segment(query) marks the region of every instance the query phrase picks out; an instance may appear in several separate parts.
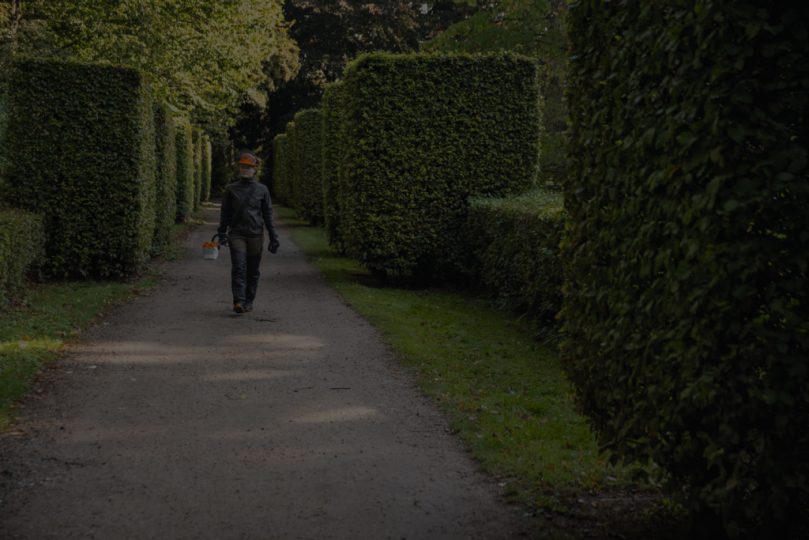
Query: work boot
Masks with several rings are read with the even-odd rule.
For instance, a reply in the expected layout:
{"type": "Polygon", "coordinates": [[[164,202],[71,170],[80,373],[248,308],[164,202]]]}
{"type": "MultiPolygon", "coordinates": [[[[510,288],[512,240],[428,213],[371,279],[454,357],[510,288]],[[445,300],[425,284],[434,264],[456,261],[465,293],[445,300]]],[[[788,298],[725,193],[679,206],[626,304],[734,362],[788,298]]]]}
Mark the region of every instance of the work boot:
{"type": "Polygon", "coordinates": [[[238,303],[234,303],[233,307],[233,311],[239,314],[243,313],[248,310],[242,305],[243,304],[236,302],[238,303]]]}
{"type": "Polygon", "coordinates": [[[253,309],[253,307],[251,303],[245,303],[243,306],[243,311],[246,312],[251,312],[253,309]]]}

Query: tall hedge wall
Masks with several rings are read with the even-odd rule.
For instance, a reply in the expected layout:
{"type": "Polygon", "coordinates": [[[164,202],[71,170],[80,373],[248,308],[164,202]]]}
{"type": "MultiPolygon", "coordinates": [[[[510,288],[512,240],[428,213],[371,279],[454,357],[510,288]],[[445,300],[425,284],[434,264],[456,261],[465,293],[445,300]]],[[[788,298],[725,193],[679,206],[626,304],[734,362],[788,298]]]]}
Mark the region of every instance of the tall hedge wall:
{"type": "Polygon", "coordinates": [[[193,161],[194,193],[194,210],[199,210],[202,199],[202,160],[203,134],[201,129],[193,126],[192,131],[193,161]]]}
{"type": "Polygon", "coordinates": [[[526,191],[535,185],[539,162],[540,114],[537,69],[532,60],[514,55],[471,56],[393,55],[377,53],[360,57],[345,70],[346,120],[340,135],[345,136],[342,172],[346,177],[338,192],[341,228],[339,235],[349,252],[373,270],[396,274],[440,274],[455,270],[461,255],[461,230],[465,221],[469,195],[502,195],[526,191]]]}
{"type": "Polygon", "coordinates": [[[213,196],[221,195],[225,186],[231,182],[234,174],[233,167],[233,149],[229,142],[219,140],[215,140],[212,145],[212,169],[211,192],[213,196]]]}
{"type": "Polygon", "coordinates": [[[296,183],[294,190],[297,195],[298,211],[301,216],[313,224],[323,224],[323,212],[322,155],[322,116],[320,110],[311,109],[298,112],[295,116],[295,120],[297,136],[296,175],[294,179],[296,183]]]}
{"type": "Polygon", "coordinates": [[[41,216],[17,210],[5,209],[0,209],[0,306],[3,306],[22,292],[26,272],[32,265],[41,263],[41,257],[44,250],[44,228],[41,216]]]}
{"type": "Polygon", "coordinates": [[[195,199],[194,150],[192,128],[187,120],[183,119],[178,121],[176,128],[177,181],[176,199],[177,205],[177,222],[182,222],[189,218],[193,212],[195,199]]]}
{"type": "Polygon", "coordinates": [[[553,320],[561,307],[562,297],[562,268],[559,256],[559,249],[564,223],[561,193],[537,191],[520,196],[505,198],[478,198],[471,201],[466,228],[466,249],[470,256],[470,270],[474,281],[495,296],[505,306],[545,322],[553,320]]]}
{"type": "Polygon", "coordinates": [[[322,100],[322,169],[321,178],[323,186],[323,207],[325,227],[330,244],[343,252],[344,246],[340,238],[339,183],[343,177],[342,172],[343,158],[346,150],[344,145],[351,144],[347,137],[342,130],[347,129],[348,123],[345,117],[348,111],[344,102],[346,94],[344,85],[341,81],[327,85],[322,100]]]}
{"type": "Polygon", "coordinates": [[[43,214],[47,239],[43,272],[55,277],[100,276],[123,276],[137,270],[148,256],[154,232],[155,208],[155,141],[153,104],[149,87],[141,74],[131,69],[40,60],[17,60],[11,76],[7,140],[9,163],[7,196],[13,206],[43,214]]]}
{"type": "Polygon", "coordinates": [[[212,168],[212,143],[209,137],[207,135],[203,137],[202,148],[202,201],[209,201],[211,196],[212,178],[213,173],[212,168]]]}
{"type": "Polygon", "coordinates": [[[177,183],[177,164],[176,131],[174,119],[167,106],[163,104],[156,104],[155,109],[156,147],[156,207],[155,228],[152,249],[153,254],[160,253],[169,242],[172,227],[175,222],[177,207],[176,195],[177,183]]]}
{"type": "Polygon", "coordinates": [[[298,185],[300,174],[300,137],[297,125],[294,121],[287,124],[286,133],[288,137],[287,144],[287,153],[286,166],[284,174],[284,183],[285,197],[287,201],[287,206],[297,210],[300,206],[298,185]]]}
{"type": "Polygon", "coordinates": [[[273,199],[282,204],[288,205],[285,186],[287,170],[288,150],[288,136],[285,134],[278,134],[273,141],[273,168],[271,185],[273,194],[273,199]]]}
{"type": "Polygon", "coordinates": [[[719,515],[731,535],[745,530],[752,535],[809,519],[809,279],[807,257],[809,241],[809,6],[725,0],[672,3],[585,0],[571,8],[569,34],[573,42],[570,94],[572,175],[564,187],[570,223],[564,246],[568,282],[563,313],[567,337],[562,352],[583,408],[597,429],[601,443],[622,460],[653,460],[667,473],[670,484],[696,509],[719,515]]]}

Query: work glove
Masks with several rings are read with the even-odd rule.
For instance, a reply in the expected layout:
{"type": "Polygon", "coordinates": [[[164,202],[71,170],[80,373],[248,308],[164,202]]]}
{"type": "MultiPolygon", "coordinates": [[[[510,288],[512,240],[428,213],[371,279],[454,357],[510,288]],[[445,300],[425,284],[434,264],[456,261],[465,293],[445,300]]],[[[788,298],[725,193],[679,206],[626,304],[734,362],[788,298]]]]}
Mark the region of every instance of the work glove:
{"type": "Polygon", "coordinates": [[[278,250],[280,246],[280,245],[277,239],[271,239],[268,248],[269,252],[275,254],[278,250]]]}
{"type": "Polygon", "coordinates": [[[227,234],[223,233],[218,233],[217,238],[220,247],[225,247],[229,246],[229,238],[227,234]]]}

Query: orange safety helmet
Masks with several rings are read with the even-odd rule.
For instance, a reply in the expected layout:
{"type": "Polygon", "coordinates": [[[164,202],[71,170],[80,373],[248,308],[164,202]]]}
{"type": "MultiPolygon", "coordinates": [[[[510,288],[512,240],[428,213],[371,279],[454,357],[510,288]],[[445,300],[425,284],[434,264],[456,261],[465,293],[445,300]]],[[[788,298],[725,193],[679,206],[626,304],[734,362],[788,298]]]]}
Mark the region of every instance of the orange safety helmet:
{"type": "Polygon", "coordinates": [[[258,167],[259,160],[253,153],[247,152],[243,152],[239,157],[238,164],[249,167],[254,168],[258,167]]]}

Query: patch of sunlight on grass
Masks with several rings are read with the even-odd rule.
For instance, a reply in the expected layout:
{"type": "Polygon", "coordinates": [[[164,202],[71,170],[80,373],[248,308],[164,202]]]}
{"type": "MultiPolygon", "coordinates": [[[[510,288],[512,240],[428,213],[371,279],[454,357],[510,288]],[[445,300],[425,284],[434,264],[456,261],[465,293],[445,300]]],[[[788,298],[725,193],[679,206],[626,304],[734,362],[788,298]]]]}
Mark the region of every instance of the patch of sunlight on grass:
{"type": "Polygon", "coordinates": [[[0,316],[0,430],[11,422],[11,410],[14,402],[29,391],[36,375],[44,364],[55,360],[64,346],[108,309],[152,286],[158,281],[155,275],[148,274],[133,282],[68,282],[40,284],[32,290],[21,305],[11,307],[0,316]]]}

